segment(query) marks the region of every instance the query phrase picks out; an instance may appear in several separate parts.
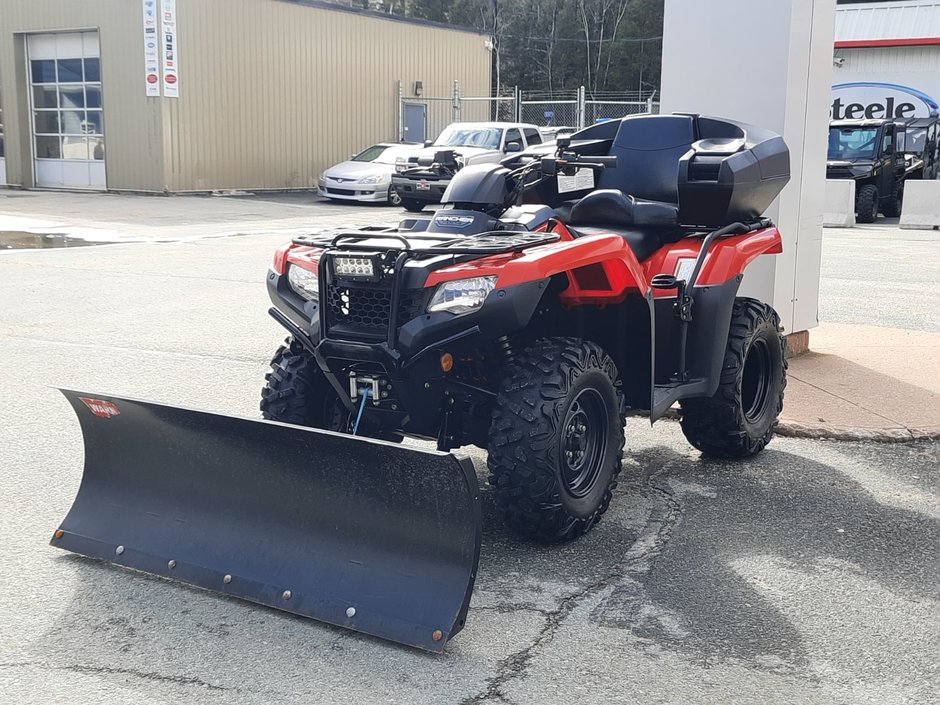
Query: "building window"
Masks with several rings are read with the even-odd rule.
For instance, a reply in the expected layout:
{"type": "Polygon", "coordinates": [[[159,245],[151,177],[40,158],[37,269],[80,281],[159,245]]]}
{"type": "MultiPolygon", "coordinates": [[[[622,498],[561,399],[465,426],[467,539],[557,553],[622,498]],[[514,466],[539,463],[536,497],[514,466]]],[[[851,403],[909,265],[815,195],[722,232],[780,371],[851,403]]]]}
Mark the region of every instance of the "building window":
{"type": "Polygon", "coordinates": [[[33,59],[29,62],[32,87],[33,131],[35,155],[36,159],[57,159],[87,161],[104,161],[104,123],[102,109],[102,93],[99,57],[79,56],[33,59]]]}

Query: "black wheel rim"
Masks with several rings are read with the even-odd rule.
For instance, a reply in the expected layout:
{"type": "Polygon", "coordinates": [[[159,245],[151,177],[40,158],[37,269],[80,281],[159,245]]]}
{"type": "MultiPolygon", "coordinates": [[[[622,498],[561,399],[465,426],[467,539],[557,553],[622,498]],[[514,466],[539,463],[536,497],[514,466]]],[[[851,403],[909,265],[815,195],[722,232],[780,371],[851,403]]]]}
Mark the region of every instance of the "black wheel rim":
{"type": "Polygon", "coordinates": [[[578,393],[569,408],[562,427],[561,448],[562,455],[561,460],[562,477],[567,493],[576,498],[582,498],[591,493],[600,474],[606,452],[608,433],[609,416],[606,403],[598,391],[592,388],[587,388],[578,393]]]}
{"type": "Polygon", "coordinates": [[[746,420],[752,423],[757,422],[765,411],[769,396],[769,392],[772,375],[772,360],[769,346],[765,340],[757,339],[751,344],[745,360],[742,384],[742,406],[746,420]]]}

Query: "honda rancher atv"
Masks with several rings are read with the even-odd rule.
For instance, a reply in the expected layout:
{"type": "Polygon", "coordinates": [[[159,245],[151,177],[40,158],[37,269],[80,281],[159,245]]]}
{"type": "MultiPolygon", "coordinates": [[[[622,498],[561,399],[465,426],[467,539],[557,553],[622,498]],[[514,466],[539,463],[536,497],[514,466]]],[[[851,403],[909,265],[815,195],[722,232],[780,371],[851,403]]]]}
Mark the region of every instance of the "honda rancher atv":
{"type": "Polygon", "coordinates": [[[709,455],[739,459],[759,452],[770,440],[782,405],[786,365],[778,315],[767,303],[736,296],[746,265],[761,254],[781,252],[779,231],[760,215],[789,179],[788,152],[780,136],[730,121],[685,115],[633,117],[597,125],[561,141],[558,154],[518,166],[484,165],[467,167],[455,175],[440,209],[430,219],[407,219],[397,227],[334,231],[298,238],[278,252],[267,282],[275,317],[292,335],[275,356],[260,406],[266,418],[341,432],[397,440],[406,435],[435,440],[440,451],[471,444],[488,450],[490,482],[508,523],[541,542],[573,539],[591,528],[607,509],[621,466],[626,411],[646,411],[654,422],[678,400],[682,431],[694,446],[709,455]],[[579,188],[581,198],[571,199],[565,188],[579,188]]]}
{"type": "Polygon", "coordinates": [[[291,335],[274,357],[262,395],[263,420],[237,418],[106,395],[64,391],[82,424],[86,455],[84,478],[73,507],[51,540],[55,546],[436,652],[464,626],[479,558],[482,526],[480,492],[473,466],[445,451],[470,443],[486,449],[495,500],[509,523],[528,537],[549,542],[573,539],[592,528],[608,508],[621,468],[626,412],[645,412],[655,422],[677,401],[682,431],[706,455],[740,459],[758,453],[771,439],[783,399],[786,365],[778,316],[768,304],[736,295],[745,269],[757,256],[781,252],[781,233],[761,214],[789,180],[788,150],[778,135],[727,120],[682,114],[607,121],[558,141],[557,154],[528,159],[516,154],[503,164],[469,165],[454,175],[441,211],[391,227],[321,232],[296,239],[278,251],[267,279],[274,317],[291,335]],[[438,451],[396,443],[406,436],[436,440],[438,451]]]}

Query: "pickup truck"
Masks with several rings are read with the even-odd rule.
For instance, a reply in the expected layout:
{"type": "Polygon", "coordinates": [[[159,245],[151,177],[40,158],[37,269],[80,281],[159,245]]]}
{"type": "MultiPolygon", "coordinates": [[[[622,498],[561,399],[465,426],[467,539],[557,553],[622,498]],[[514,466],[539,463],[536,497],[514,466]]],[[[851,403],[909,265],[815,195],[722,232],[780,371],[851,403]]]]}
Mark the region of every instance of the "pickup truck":
{"type": "Polygon", "coordinates": [[[503,160],[507,154],[520,152],[533,145],[542,143],[542,137],[536,125],[517,123],[493,122],[469,123],[453,123],[443,130],[436,140],[426,143],[424,148],[400,159],[396,164],[396,170],[391,179],[392,188],[396,190],[405,209],[414,212],[420,211],[427,205],[439,202],[453,175],[461,168],[470,164],[497,163],[503,160]]]}

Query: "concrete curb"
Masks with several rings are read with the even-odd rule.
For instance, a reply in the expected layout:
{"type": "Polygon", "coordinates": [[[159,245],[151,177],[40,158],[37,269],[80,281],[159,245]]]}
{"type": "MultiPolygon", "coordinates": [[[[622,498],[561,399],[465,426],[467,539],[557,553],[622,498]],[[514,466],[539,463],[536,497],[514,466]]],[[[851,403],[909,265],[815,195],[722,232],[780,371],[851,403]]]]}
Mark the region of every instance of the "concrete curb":
{"type": "MultiPolygon", "coordinates": [[[[880,428],[849,427],[825,424],[813,424],[781,419],[775,430],[776,434],[785,437],[827,440],[888,443],[901,443],[931,440],[940,440],[940,426],[913,428],[900,427],[880,428]]],[[[679,417],[677,409],[671,407],[662,418],[678,421],[679,417]]]]}
{"type": "Polygon", "coordinates": [[[940,439],[940,427],[907,428],[903,427],[881,428],[849,427],[821,424],[813,424],[781,419],[776,429],[776,433],[781,436],[799,438],[821,439],[845,441],[863,441],[885,443],[901,443],[940,439]]]}

